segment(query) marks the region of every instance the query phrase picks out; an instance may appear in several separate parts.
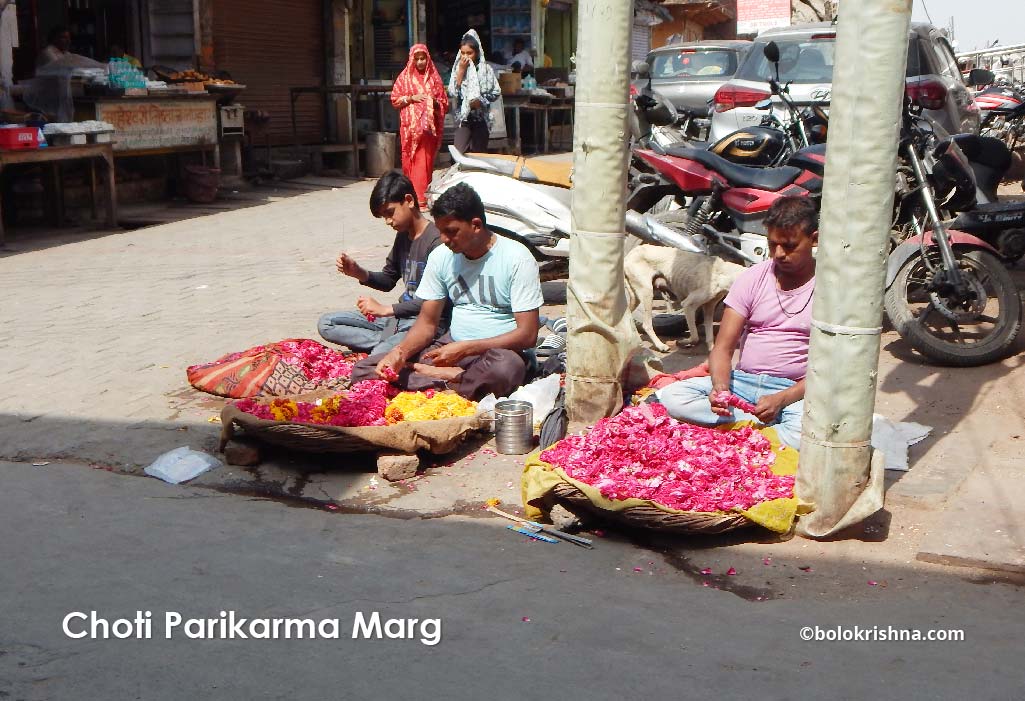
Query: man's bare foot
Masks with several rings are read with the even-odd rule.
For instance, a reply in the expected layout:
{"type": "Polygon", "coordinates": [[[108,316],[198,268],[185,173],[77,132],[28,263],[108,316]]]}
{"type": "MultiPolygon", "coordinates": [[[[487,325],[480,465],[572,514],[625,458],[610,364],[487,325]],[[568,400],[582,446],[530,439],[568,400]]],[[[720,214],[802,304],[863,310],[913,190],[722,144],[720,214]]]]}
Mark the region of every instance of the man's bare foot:
{"type": "Polygon", "coordinates": [[[415,372],[431,377],[449,382],[454,382],[458,380],[464,372],[463,368],[457,367],[439,367],[420,363],[416,363],[412,366],[415,372]]]}

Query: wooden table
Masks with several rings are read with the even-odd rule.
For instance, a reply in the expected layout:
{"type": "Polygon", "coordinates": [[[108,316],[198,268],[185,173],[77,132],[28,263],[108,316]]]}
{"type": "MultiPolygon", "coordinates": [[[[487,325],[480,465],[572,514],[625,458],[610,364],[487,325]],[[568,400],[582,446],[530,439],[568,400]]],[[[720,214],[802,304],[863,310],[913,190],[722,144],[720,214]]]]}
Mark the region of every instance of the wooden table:
{"type": "Polygon", "coordinates": [[[535,126],[540,121],[541,153],[549,154],[550,130],[550,114],[554,112],[568,112],[570,125],[573,125],[573,105],[572,98],[566,99],[543,99],[532,96],[528,93],[523,92],[518,94],[503,95],[504,107],[513,113],[513,123],[516,136],[512,147],[516,155],[522,155],[521,112],[525,111],[533,117],[535,126]]]}
{"type": "MultiPolygon", "coordinates": [[[[373,95],[379,98],[388,96],[392,91],[392,85],[374,85],[349,84],[345,85],[332,85],[290,88],[290,104],[294,146],[299,147],[299,141],[295,105],[300,96],[304,94],[321,94],[324,101],[325,115],[328,111],[327,104],[329,96],[333,94],[347,94],[351,96],[349,103],[349,118],[352,140],[352,173],[356,178],[360,177],[359,160],[359,133],[356,114],[356,103],[361,95],[373,95]]],[[[379,105],[379,121],[383,124],[383,106],[379,105]]]]}
{"type": "MultiPolygon", "coordinates": [[[[107,224],[113,227],[117,227],[117,205],[116,184],[113,147],[112,143],[91,144],[15,151],[0,150],[0,176],[5,167],[15,165],[50,163],[52,167],[52,178],[56,203],[55,216],[59,223],[63,223],[64,215],[63,187],[60,170],[61,162],[88,159],[90,163],[90,181],[92,200],[93,218],[97,216],[96,198],[97,188],[96,160],[103,160],[106,166],[107,204],[107,224]]],[[[6,239],[3,224],[2,208],[0,210],[0,248],[4,247],[6,239]]]]}

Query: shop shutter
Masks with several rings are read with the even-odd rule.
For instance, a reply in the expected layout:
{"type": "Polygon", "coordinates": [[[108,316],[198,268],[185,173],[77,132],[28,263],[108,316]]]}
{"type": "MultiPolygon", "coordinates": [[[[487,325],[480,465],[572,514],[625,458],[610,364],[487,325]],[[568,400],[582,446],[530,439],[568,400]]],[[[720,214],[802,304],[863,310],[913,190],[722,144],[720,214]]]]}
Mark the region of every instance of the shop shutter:
{"type": "Polygon", "coordinates": [[[651,28],[647,23],[641,22],[634,22],[631,37],[631,61],[644,60],[649,52],[651,47],[651,28]]]}
{"type": "MultiPolygon", "coordinates": [[[[241,0],[213,0],[215,62],[218,69],[229,72],[234,80],[247,86],[237,101],[248,109],[264,110],[271,115],[270,132],[272,143],[280,145],[292,144],[289,87],[323,85],[325,64],[323,0],[291,0],[284,2],[241,0]]],[[[298,133],[300,143],[321,143],[325,136],[324,100],[315,93],[301,96],[296,106],[298,133]]]]}
{"type": "Polygon", "coordinates": [[[145,65],[160,65],[180,70],[193,67],[194,56],[196,52],[194,30],[193,0],[147,0],[143,17],[148,39],[144,49],[145,65]]]}

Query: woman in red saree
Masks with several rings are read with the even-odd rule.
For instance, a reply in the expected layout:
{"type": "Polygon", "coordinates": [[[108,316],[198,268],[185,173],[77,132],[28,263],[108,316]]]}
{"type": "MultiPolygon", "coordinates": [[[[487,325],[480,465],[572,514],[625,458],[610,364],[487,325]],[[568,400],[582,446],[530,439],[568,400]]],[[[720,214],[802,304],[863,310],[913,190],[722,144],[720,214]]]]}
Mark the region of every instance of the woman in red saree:
{"type": "Polygon", "coordinates": [[[434,160],[441,142],[448,103],[446,88],[424,44],[414,44],[410,50],[407,65],[395,80],[391,95],[392,104],[400,112],[400,135],[403,171],[412,182],[421,208],[426,208],[425,192],[432,179],[434,160]]]}

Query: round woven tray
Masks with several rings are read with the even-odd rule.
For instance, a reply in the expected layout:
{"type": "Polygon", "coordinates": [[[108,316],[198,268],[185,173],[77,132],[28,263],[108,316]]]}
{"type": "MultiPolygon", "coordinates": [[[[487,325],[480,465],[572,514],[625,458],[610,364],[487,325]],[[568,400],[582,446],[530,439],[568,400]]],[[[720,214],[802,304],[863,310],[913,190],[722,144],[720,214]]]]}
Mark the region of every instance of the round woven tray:
{"type": "MultiPolygon", "coordinates": [[[[436,454],[444,454],[453,451],[465,436],[481,427],[481,420],[476,416],[413,422],[400,422],[389,426],[341,427],[272,421],[260,419],[229,404],[221,412],[222,431],[220,449],[223,449],[240,428],[247,437],[283,447],[310,452],[325,453],[369,452],[391,451],[410,454],[423,450],[436,454]]],[[[297,395],[296,399],[307,400],[317,395],[297,395]]]]}
{"type": "Polygon", "coordinates": [[[581,514],[593,515],[635,527],[674,533],[715,535],[752,526],[753,522],[739,514],[686,512],[678,513],[667,512],[654,506],[635,506],[616,511],[599,508],[581,491],[570,483],[562,482],[552,490],[557,501],[570,511],[581,514]]]}

